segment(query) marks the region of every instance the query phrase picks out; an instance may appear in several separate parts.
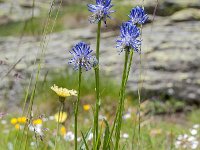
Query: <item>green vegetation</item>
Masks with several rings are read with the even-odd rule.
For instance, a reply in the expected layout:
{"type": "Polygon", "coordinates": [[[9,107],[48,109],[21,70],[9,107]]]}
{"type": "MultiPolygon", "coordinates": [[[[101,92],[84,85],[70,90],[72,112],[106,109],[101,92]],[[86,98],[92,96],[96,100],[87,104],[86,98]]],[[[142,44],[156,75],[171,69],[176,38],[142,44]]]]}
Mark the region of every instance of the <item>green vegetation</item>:
{"type": "MultiPolygon", "coordinates": [[[[55,84],[59,86],[60,87],[64,87],[68,89],[73,89],[78,90],[78,72],[70,72],[66,70],[67,71],[62,71],[60,72],[47,74],[42,81],[40,81],[37,87],[36,96],[36,103],[38,106],[42,105],[42,106],[46,104],[47,102],[53,107],[55,107],[55,104],[59,104],[57,102],[57,95],[49,88],[55,84]]],[[[119,94],[119,85],[115,82],[107,77],[103,76],[105,77],[101,79],[100,89],[101,89],[100,93],[102,100],[101,100],[103,103],[108,102],[112,103],[113,100],[116,101],[119,94]]],[[[95,102],[95,82],[94,73],[84,72],[83,75],[81,93],[82,100],[80,101],[87,103],[91,103],[95,102]]],[[[69,105],[72,106],[72,103],[69,105]]],[[[54,109],[52,108],[52,110],[56,110],[54,109]]]]}
{"type": "MultiPolygon", "coordinates": [[[[60,10],[53,32],[57,32],[62,31],[66,29],[85,26],[86,24],[88,25],[87,19],[90,14],[90,11],[89,13],[85,4],[73,4],[68,6],[63,6],[60,10]]],[[[43,10],[40,16],[39,17],[35,17],[26,21],[13,22],[3,25],[0,26],[0,35],[3,36],[12,36],[10,35],[18,36],[23,34],[26,35],[40,35],[43,33],[43,29],[45,24],[46,23],[48,14],[47,15],[47,10],[43,10]]],[[[127,20],[128,16],[124,14],[128,14],[132,7],[131,5],[121,7],[120,3],[116,2],[115,7],[114,5],[113,10],[118,10],[112,16],[115,21],[111,20],[107,21],[109,22],[110,26],[119,26],[119,24],[123,21],[127,20]]],[[[51,30],[51,28],[54,22],[54,21],[57,11],[58,10],[54,9],[50,17],[49,28],[47,32],[48,34],[51,30]]]]}
{"type": "MultiPolygon", "coordinates": [[[[26,21],[13,22],[3,25],[0,26],[0,35],[3,36],[9,36],[13,35],[16,36],[24,34],[27,35],[40,35],[43,33],[43,29],[46,22],[47,22],[47,18],[48,14],[46,12],[48,11],[43,10],[40,16],[32,18],[26,21]]],[[[54,28],[53,32],[58,32],[73,26],[74,23],[77,23],[80,18],[86,18],[88,15],[87,8],[83,5],[71,5],[69,6],[65,6],[61,9],[56,22],[54,28]]],[[[50,32],[52,27],[58,10],[54,9],[49,18],[50,20],[49,24],[49,28],[47,32],[48,33],[50,32]]]]}
{"type": "MultiPolygon", "coordinates": [[[[169,148],[175,149],[174,144],[178,136],[182,134],[190,134],[189,129],[195,124],[200,124],[199,116],[200,110],[196,109],[188,113],[187,117],[182,117],[178,114],[164,115],[165,119],[160,116],[156,116],[142,115],[141,130],[141,135],[140,148],[144,150],[157,150],[159,146],[159,150],[165,150],[169,148]],[[184,124],[181,123],[184,122],[184,124]]],[[[1,131],[0,134],[1,142],[0,140],[0,145],[2,149],[8,149],[9,145],[13,148],[17,133],[19,136],[18,141],[16,145],[16,149],[24,149],[25,145],[27,150],[36,149],[36,148],[41,150],[46,149],[53,149],[54,145],[56,126],[55,120],[51,120],[43,121],[42,126],[43,135],[40,137],[37,132],[29,131],[24,135],[28,134],[27,146],[25,143],[25,140],[21,140],[22,138],[25,139],[23,136],[23,129],[19,130],[16,129],[15,125],[11,124],[10,121],[13,117],[18,117],[12,114],[1,119],[1,122],[6,122],[0,124],[1,131]]],[[[129,110],[130,118],[124,119],[122,126],[122,133],[121,131],[122,138],[120,146],[121,150],[123,148],[129,150],[133,149],[137,149],[138,143],[138,122],[136,112],[137,107],[130,105],[126,106],[126,110],[129,110]]],[[[92,108],[88,111],[84,110],[81,103],[80,115],[78,119],[79,123],[79,128],[84,134],[88,131],[92,125],[92,108]]],[[[60,131],[57,149],[60,150],[67,148],[69,149],[73,149],[73,141],[66,141],[63,136],[61,131],[60,131]]],[[[73,115],[65,109],[68,113],[68,117],[66,121],[59,126],[61,127],[65,126],[66,132],[73,131],[73,115]]],[[[107,105],[102,108],[100,114],[107,117],[109,124],[111,125],[113,119],[112,110],[108,107],[112,107],[107,105]],[[109,112],[105,110],[109,108],[109,112]]],[[[103,131],[105,130],[105,125],[101,120],[99,123],[103,131]]],[[[40,115],[35,115],[33,119],[38,119],[40,115]]],[[[91,144],[91,140],[88,140],[89,145],[91,144]]],[[[21,123],[21,128],[23,128],[23,123],[21,123]]],[[[46,116],[48,120],[51,117],[46,116]]],[[[80,133],[78,137],[81,137],[80,133]]],[[[46,120],[45,116],[43,119],[46,120]]],[[[78,145],[80,146],[81,141],[78,145]]]]}

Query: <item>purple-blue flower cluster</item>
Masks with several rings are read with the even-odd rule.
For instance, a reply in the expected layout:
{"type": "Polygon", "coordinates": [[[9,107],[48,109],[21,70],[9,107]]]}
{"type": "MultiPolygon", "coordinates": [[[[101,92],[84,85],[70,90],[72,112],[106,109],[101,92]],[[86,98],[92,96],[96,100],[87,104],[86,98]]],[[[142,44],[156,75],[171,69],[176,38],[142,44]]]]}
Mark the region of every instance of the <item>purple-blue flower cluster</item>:
{"type": "Polygon", "coordinates": [[[91,54],[93,50],[91,50],[89,45],[87,43],[83,42],[81,42],[77,43],[74,47],[73,45],[72,51],[69,52],[73,55],[73,58],[69,60],[69,64],[74,64],[74,69],[77,70],[78,70],[80,66],[82,68],[84,67],[86,71],[90,70],[92,67],[96,67],[94,65],[98,64],[97,63],[96,57],[92,56],[91,54]]]}
{"type": "Polygon", "coordinates": [[[116,41],[117,43],[117,47],[120,47],[121,49],[121,51],[128,49],[129,51],[131,48],[135,51],[138,52],[138,49],[141,44],[141,40],[139,39],[140,33],[140,28],[139,30],[138,25],[144,24],[147,21],[148,17],[146,13],[145,15],[144,9],[142,7],[136,6],[138,7],[133,8],[130,13],[129,18],[130,16],[130,20],[124,23],[122,23],[122,26],[120,28],[120,34],[119,38],[121,38],[116,41]]]}
{"type": "Polygon", "coordinates": [[[90,4],[88,4],[88,10],[94,14],[90,16],[89,21],[92,23],[97,23],[102,20],[103,20],[106,25],[106,20],[107,18],[111,18],[110,15],[110,14],[114,12],[114,11],[109,9],[114,6],[111,4],[111,0],[96,0],[96,5],[90,4]]]}
{"type": "Polygon", "coordinates": [[[123,51],[123,49],[127,47],[132,48],[136,51],[138,52],[138,48],[141,44],[141,42],[138,38],[140,34],[140,32],[139,28],[135,25],[130,24],[132,23],[126,22],[124,23],[123,23],[120,29],[121,35],[120,33],[120,38],[121,39],[117,40],[117,47],[121,47],[122,48],[121,51],[123,51]]]}
{"type": "Polygon", "coordinates": [[[133,8],[131,11],[129,16],[130,18],[129,22],[132,22],[134,24],[143,24],[147,21],[148,17],[147,13],[146,15],[144,9],[142,7],[136,6],[138,7],[133,8]]]}

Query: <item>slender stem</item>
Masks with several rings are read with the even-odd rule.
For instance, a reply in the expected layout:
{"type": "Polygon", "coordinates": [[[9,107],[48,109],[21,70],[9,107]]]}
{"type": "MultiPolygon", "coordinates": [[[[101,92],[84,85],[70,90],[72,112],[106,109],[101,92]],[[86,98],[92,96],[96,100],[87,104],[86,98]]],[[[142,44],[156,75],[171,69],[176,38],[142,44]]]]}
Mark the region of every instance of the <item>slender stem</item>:
{"type": "Polygon", "coordinates": [[[127,83],[128,79],[131,67],[132,63],[133,56],[134,52],[133,50],[130,50],[130,59],[128,65],[128,69],[126,77],[125,86],[127,83]]]}
{"type": "Polygon", "coordinates": [[[78,139],[77,133],[77,129],[78,123],[77,125],[78,113],[78,106],[80,101],[80,97],[81,85],[81,74],[82,76],[81,66],[79,66],[79,81],[78,92],[78,96],[75,106],[75,126],[74,131],[75,129],[74,133],[75,131],[75,140],[74,138],[75,146],[75,150],[79,149],[78,148],[77,137],[78,139]]]}
{"type": "MultiPolygon", "coordinates": [[[[93,146],[95,146],[94,142],[95,143],[96,140],[97,142],[98,138],[98,118],[99,114],[100,100],[99,84],[99,66],[95,68],[95,74],[96,90],[96,103],[95,110],[94,123],[93,136],[94,134],[93,142],[93,146]]],[[[99,64],[99,57],[100,41],[101,25],[101,21],[98,22],[97,37],[96,52],[96,57],[98,61],[99,64]]]]}
{"type": "MultiPolygon", "coordinates": [[[[139,67],[140,68],[139,73],[139,78],[138,93],[138,119],[139,123],[138,130],[138,149],[140,149],[140,145],[141,135],[140,136],[141,132],[141,97],[142,83],[142,60],[141,45],[140,47],[140,52],[139,50],[140,54],[139,67]]],[[[140,40],[142,40],[142,24],[140,27],[141,37],[140,35],[140,40]]]]}
{"type": "MultiPolygon", "coordinates": [[[[116,116],[114,121],[113,126],[111,130],[111,132],[108,139],[106,146],[106,149],[108,145],[109,147],[109,143],[111,139],[113,133],[117,120],[119,112],[118,110],[120,109],[118,108],[116,116]]],[[[130,71],[132,63],[133,56],[133,52],[135,51],[131,50],[130,53],[130,58],[128,66],[128,70],[126,76],[125,85],[126,85],[130,71]]]]}
{"type": "Polygon", "coordinates": [[[127,71],[128,58],[129,54],[129,50],[127,47],[125,54],[124,68],[123,73],[121,87],[120,91],[120,95],[119,108],[117,114],[119,114],[115,117],[117,117],[116,132],[115,150],[118,150],[119,147],[120,133],[122,121],[123,106],[125,97],[125,87],[126,85],[127,71]]]}
{"type": "Polygon", "coordinates": [[[140,138],[141,130],[141,123],[140,125],[141,121],[141,113],[140,115],[141,107],[141,87],[142,89],[141,81],[142,83],[141,74],[142,74],[141,69],[142,65],[141,61],[142,57],[140,53],[140,71],[139,80],[138,95],[138,123],[139,121],[138,126],[138,149],[140,149],[140,142],[141,136],[140,138]]]}
{"type": "Polygon", "coordinates": [[[57,142],[57,140],[59,129],[60,117],[61,119],[60,114],[62,109],[62,105],[64,104],[60,103],[58,115],[57,125],[56,134],[55,143],[54,150],[56,150],[57,142]]]}

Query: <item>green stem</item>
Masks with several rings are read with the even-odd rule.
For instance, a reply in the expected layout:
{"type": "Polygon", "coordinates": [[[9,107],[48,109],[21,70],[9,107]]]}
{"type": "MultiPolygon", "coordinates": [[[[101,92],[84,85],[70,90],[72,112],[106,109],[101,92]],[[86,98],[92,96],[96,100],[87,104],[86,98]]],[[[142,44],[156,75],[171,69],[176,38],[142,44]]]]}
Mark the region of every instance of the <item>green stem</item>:
{"type": "Polygon", "coordinates": [[[79,149],[78,148],[77,137],[78,139],[77,133],[77,129],[78,123],[77,125],[78,113],[78,106],[80,101],[80,97],[81,85],[81,74],[82,76],[81,66],[79,66],[79,83],[78,92],[78,96],[77,101],[75,105],[75,126],[74,131],[75,129],[74,133],[75,131],[75,140],[74,138],[75,146],[75,150],[79,149]]]}
{"type": "Polygon", "coordinates": [[[122,121],[122,116],[124,104],[125,94],[125,90],[127,78],[127,70],[128,58],[129,54],[129,50],[128,48],[124,51],[126,51],[125,54],[124,69],[123,73],[121,86],[120,93],[120,97],[119,108],[117,114],[119,114],[115,117],[117,117],[116,132],[115,150],[118,150],[119,147],[120,133],[122,121]]]}
{"type": "Polygon", "coordinates": [[[127,83],[128,79],[131,67],[133,58],[134,51],[132,50],[130,50],[130,58],[128,66],[128,69],[126,77],[125,86],[127,83]]]}
{"type": "MultiPolygon", "coordinates": [[[[139,74],[139,78],[138,93],[138,119],[139,123],[138,130],[138,149],[140,149],[140,144],[141,136],[140,138],[141,134],[140,136],[141,132],[141,97],[142,83],[142,58],[141,49],[141,45],[140,48],[140,56],[139,67],[140,69],[139,74]]],[[[140,35],[140,40],[142,40],[142,24],[140,27],[141,37],[140,35]]]]}
{"type": "MultiPolygon", "coordinates": [[[[108,147],[113,133],[114,129],[116,125],[117,120],[119,112],[118,109],[119,111],[119,106],[118,108],[115,119],[113,125],[112,130],[111,128],[111,132],[108,139],[106,146],[106,149],[108,147]]],[[[130,58],[128,66],[128,69],[126,77],[125,84],[126,85],[130,71],[130,70],[132,63],[133,53],[133,49],[130,53],[130,58]]]]}
{"type": "Polygon", "coordinates": [[[141,111],[141,89],[142,87],[141,82],[142,82],[141,75],[142,74],[141,69],[142,65],[141,61],[142,57],[140,53],[140,71],[139,80],[138,95],[138,123],[139,121],[138,126],[138,147],[140,150],[140,142],[141,136],[140,138],[141,130],[141,113],[140,115],[141,111]]]}
{"type": "Polygon", "coordinates": [[[57,139],[59,131],[59,127],[60,119],[60,117],[61,119],[60,114],[62,110],[62,108],[64,105],[62,102],[59,107],[59,111],[57,123],[57,127],[56,134],[55,143],[54,150],[56,150],[57,143],[57,139]]]}
{"type": "MultiPolygon", "coordinates": [[[[99,66],[95,68],[95,74],[96,90],[96,103],[95,110],[94,123],[93,136],[94,134],[93,141],[93,146],[95,146],[95,141],[99,140],[98,139],[98,118],[99,114],[100,100],[99,84],[99,66]]],[[[98,22],[97,37],[96,52],[96,58],[98,61],[99,64],[99,57],[100,41],[101,25],[101,21],[98,22]]]]}

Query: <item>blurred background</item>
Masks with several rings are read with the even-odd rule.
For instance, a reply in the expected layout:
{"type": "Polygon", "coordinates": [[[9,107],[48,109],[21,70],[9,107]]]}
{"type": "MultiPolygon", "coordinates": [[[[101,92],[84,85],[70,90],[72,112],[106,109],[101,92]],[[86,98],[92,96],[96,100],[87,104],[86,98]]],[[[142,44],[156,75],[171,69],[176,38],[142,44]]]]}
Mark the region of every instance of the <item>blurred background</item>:
{"type": "MultiPolygon", "coordinates": [[[[127,88],[128,92],[127,97],[129,103],[136,104],[138,97],[137,93],[138,87],[142,88],[141,95],[144,105],[148,107],[146,113],[150,111],[154,113],[160,114],[191,111],[193,109],[199,109],[200,99],[200,14],[200,1],[198,0],[125,0],[113,0],[114,7],[112,9],[117,11],[112,15],[112,19],[107,21],[107,27],[102,25],[100,66],[102,71],[101,85],[102,105],[109,104],[107,110],[108,111],[117,105],[118,94],[123,64],[123,53],[119,55],[118,51],[115,47],[115,42],[119,34],[119,28],[122,22],[128,20],[128,15],[131,9],[137,5],[143,5],[146,11],[149,15],[149,20],[147,24],[143,26],[142,39],[142,58],[140,66],[140,57],[136,52],[134,55],[133,64],[127,88]]],[[[89,23],[88,18],[91,14],[87,9],[87,3],[95,3],[95,0],[63,0],[62,4],[57,0],[53,3],[49,0],[0,0],[0,111],[20,113],[25,97],[27,89],[32,90],[34,86],[36,73],[38,68],[38,64],[42,64],[35,97],[35,107],[43,112],[48,113],[55,112],[56,95],[49,89],[54,83],[69,88],[77,89],[77,74],[68,63],[69,58],[71,57],[69,51],[76,42],[83,40],[91,44],[92,49],[95,51],[96,37],[96,25],[89,23]]],[[[94,90],[95,84],[93,80],[93,72],[84,72],[83,91],[81,103],[89,102],[94,103],[94,90]]],[[[27,99],[30,100],[30,92],[27,99]]],[[[69,111],[73,108],[68,107],[69,111]]]]}

